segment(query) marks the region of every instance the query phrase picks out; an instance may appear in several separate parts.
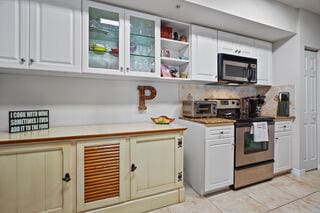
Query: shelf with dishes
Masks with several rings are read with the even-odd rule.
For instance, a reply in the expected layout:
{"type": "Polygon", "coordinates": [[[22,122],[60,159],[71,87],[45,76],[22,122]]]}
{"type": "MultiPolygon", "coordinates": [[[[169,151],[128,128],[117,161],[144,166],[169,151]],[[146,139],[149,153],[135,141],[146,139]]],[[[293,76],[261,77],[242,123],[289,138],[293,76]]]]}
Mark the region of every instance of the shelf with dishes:
{"type": "Polygon", "coordinates": [[[179,66],[189,63],[189,60],[182,59],[172,58],[165,57],[161,57],[161,62],[165,64],[175,66],[179,66]]]}
{"type": "Polygon", "coordinates": [[[161,64],[161,77],[165,79],[170,79],[189,80],[189,48],[190,46],[188,40],[189,36],[189,32],[190,26],[187,24],[167,19],[161,19],[161,36],[160,40],[161,44],[161,58],[160,56],[161,64]]]}
{"type": "Polygon", "coordinates": [[[188,48],[189,44],[190,43],[186,42],[170,39],[165,38],[161,38],[161,46],[167,47],[169,49],[176,51],[180,51],[184,49],[184,48],[188,48]]]}

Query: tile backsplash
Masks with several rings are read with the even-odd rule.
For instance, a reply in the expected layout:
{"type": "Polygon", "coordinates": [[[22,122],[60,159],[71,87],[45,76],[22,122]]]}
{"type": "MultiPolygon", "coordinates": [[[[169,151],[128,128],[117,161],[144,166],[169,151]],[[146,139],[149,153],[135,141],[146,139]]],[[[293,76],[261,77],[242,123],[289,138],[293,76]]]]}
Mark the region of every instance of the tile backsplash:
{"type": "Polygon", "coordinates": [[[179,99],[180,101],[187,100],[190,93],[194,100],[200,100],[206,98],[239,98],[251,96],[255,96],[257,94],[256,91],[256,87],[246,86],[241,87],[237,86],[219,86],[201,85],[183,84],[185,85],[180,85],[179,90],[179,99]]]}
{"type": "Polygon", "coordinates": [[[294,91],[295,89],[293,85],[277,86],[272,87],[268,86],[261,87],[247,86],[225,86],[213,85],[215,86],[207,85],[199,85],[187,84],[183,84],[179,86],[179,99],[181,104],[180,109],[181,109],[183,100],[188,100],[191,96],[195,100],[201,100],[205,98],[213,98],[220,99],[218,98],[228,99],[237,98],[235,99],[246,97],[255,96],[259,94],[266,96],[266,103],[262,107],[262,115],[277,116],[278,96],[279,92],[290,92],[290,116],[295,116],[295,104],[294,106],[295,95],[294,91]]]}
{"type": "Polygon", "coordinates": [[[294,85],[287,85],[283,86],[278,86],[270,87],[267,91],[264,87],[260,88],[257,88],[257,94],[261,94],[266,96],[265,102],[267,102],[263,105],[261,113],[264,115],[275,116],[277,115],[278,99],[279,92],[289,92],[290,96],[290,103],[289,108],[290,116],[295,116],[295,90],[294,85]]]}

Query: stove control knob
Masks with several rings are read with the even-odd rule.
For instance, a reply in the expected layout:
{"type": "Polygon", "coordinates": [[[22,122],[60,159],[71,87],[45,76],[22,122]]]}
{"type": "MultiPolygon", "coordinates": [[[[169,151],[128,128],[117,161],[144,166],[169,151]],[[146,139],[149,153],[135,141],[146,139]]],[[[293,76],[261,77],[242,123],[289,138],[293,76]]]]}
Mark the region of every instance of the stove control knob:
{"type": "Polygon", "coordinates": [[[238,101],[236,105],[239,106],[240,105],[238,101]]]}

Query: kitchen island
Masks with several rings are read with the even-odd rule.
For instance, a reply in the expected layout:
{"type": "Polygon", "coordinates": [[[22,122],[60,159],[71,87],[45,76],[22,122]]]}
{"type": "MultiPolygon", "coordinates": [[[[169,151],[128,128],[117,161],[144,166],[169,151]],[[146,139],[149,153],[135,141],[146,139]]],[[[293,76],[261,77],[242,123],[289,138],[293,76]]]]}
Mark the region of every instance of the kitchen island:
{"type": "Polygon", "coordinates": [[[2,169],[0,180],[0,187],[7,192],[0,200],[0,206],[4,212],[14,212],[16,208],[22,211],[41,211],[76,212],[92,211],[99,212],[142,212],[184,201],[183,172],[183,131],[187,129],[182,126],[172,124],[168,125],[156,125],[151,123],[112,124],[66,127],[57,127],[46,130],[12,134],[6,133],[0,133],[0,165],[2,169]]]}

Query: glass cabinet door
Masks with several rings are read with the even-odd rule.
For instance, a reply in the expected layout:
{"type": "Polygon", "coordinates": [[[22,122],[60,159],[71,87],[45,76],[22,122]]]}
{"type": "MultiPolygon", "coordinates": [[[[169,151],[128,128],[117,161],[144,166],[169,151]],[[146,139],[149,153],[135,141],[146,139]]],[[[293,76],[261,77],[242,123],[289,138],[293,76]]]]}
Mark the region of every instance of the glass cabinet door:
{"type": "Polygon", "coordinates": [[[126,11],[126,72],[128,75],[143,76],[154,76],[158,77],[160,76],[159,72],[160,66],[159,62],[160,50],[159,51],[160,45],[160,19],[157,17],[139,13],[131,11],[126,11]]]}
{"type": "Polygon", "coordinates": [[[84,44],[84,59],[86,61],[84,69],[88,68],[87,72],[100,73],[106,73],[119,74],[123,71],[124,57],[124,32],[123,34],[124,26],[124,9],[111,6],[90,1],[84,1],[84,9],[85,13],[84,22],[84,44]]]}

